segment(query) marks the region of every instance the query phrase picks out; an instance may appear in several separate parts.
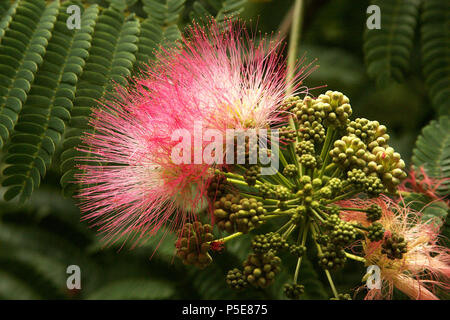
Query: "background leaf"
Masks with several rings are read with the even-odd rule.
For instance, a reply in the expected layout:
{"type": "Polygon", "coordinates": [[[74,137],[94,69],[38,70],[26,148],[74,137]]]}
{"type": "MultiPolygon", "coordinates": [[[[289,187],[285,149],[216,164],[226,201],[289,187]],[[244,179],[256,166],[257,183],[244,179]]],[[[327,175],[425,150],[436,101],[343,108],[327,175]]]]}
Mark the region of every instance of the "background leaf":
{"type": "MultiPolygon", "coordinates": [[[[438,179],[446,178],[450,179],[450,121],[449,117],[441,117],[437,120],[431,121],[427,126],[423,128],[421,135],[417,138],[416,146],[413,151],[413,164],[417,167],[423,166],[429,175],[438,179]]],[[[450,193],[450,180],[449,180],[443,182],[440,188],[438,189],[442,195],[448,196],[450,193]]]]}
{"type": "Polygon", "coordinates": [[[409,70],[409,64],[414,37],[415,28],[418,18],[419,0],[399,0],[385,1],[377,0],[370,3],[379,6],[381,15],[381,29],[366,29],[365,36],[364,49],[367,66],[367,70],[370,77],[376,79],[378,86],[387,86],[391,81],[399,82],[403,81],[405,72],[409,70]]]}

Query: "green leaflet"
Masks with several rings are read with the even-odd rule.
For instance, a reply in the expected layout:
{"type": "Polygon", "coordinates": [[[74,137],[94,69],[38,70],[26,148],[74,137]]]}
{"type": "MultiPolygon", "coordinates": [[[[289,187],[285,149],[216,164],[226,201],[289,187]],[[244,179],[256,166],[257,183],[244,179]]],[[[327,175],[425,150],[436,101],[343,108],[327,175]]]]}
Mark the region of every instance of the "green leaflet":
{"type": "Polygon", "coordinates": [[[184,7],[185,0],[142,0],[143,4],[143,9],[147,14],[149,19],[163,27],[169,27],[170,25],[177,24],[181,13],[184,7]]]}
{"type": "MultiPolygon", "coordinates": [[[[423,166],[429,175],[438,179],[446,178],[450,178],[450,118],[442,116],[437,120],[431,121],[428,125],[423,128],[421,134],[418,138],[413,153],[412,161],[416,167],[423,166]]],[[[439,226],[443,221],[442,231],[444,236],[448,238],[450,234],[450,222],[448,218],[449,207],[442,201],[432,202],[432,203],[424,209],[423,216],[425,220],[431,218],[437,218],[439,226]]],[[[413,194],[404,201],[411,200],[416,201],[415,208],[419,210],[430,200],[423,195],[417,195],[413,194]]],[[[450,190],[450,181],[445,181],[438,189],[439,195],[449,198],[450,190]]]]}
{"type": "Polygon", "coordinates": [[[19,1],[15,1],[8,9],[7,5],[9,4],[4,4],[0,5],[0,44],[1,42],[1,38],[4,36],[5,30],[10,24],[12,19],[12,16],[15,14],[19,1]]]}
{"type": "MultiPolygon", "coordinates": [[[[413,153],[412,161],[414,165],[418,167],[423,166],[431,177],[434,177],[439,179],[446,178],[450,178],[450,118],[445,116],[431,122],[422,129],[422,133],[418,138],[413,153]]],[[[440,194],[444,196],[450,194],[450,181],[445,181],[439,189],[440,194]]]]}
{"type": "Polygon", "coordinates": [[[3,146],[8,139],[18,119],[18,115],[30,89],[38,66],[42,64],[47,45],[55,22],[59,3],[56,1],[47,6],[43,0],[31,1],[22,0],[17,7],[15,13],[13,20],[10,24],[8,29],[4,32],[0,46],[0,59],[3,70],[8,70],[0,75],[0,146],[3,146]],[[24,33],[22,25],[26,25],[34,31],[28,34],[24,33]],[[16,21],[21,23],[14,23],[16,21]]]}
{"type": "Polygon", "coordinates": [[[78,3],[65,3],[59,10],[58,16],[44,56],[44,62],[35,77],[35,81],[32,85],[16,126],[7,150],[6,162],[12,163],[2,172],[6,179],[2,184],[9,186],[4,199],[11,199],[20,194],[21,201],[29,198],[32,191],[38,187],[47,170],[50,166],[55,150],[55,146],[60,143],[63,134],[65,130],[65,121],[69,121],[72,102],[75,95],[75,86],[84,64],[84,59],[88,53],[92,31],[99,11],[97,6],[91,6],[83,13],[80,30],[69,30],[66,25],[68,15],[66,11],[67,6],[78,3]],[[28,156],[26,163],[17,164],[10,160],[22,155],[28,156]],[[37,170],[37,164],[45,163],[37,170]]]}
{"type": "Polygon", "coordinates": [[[441,115],[450,115],[450,61],[448,57],[450,56],[450,28],[448,27],[450,23],[450,5],[449,1],[431,0],[423,1],[423,11],[421,17],[421,31],[422,49],[423,71],[429,91],[429,95],[434,107],[438,110],[441,115]]]}
{"type": "Polygon", "coordinates": [[[206,0],[197,0],[193,3],[192,10],[189,16],[193,19],[205,21],[208,17],[214,17],[219,22],[223,22],[225,18],[234,18],[240,14],[244,10],[244,6],[248,0],[226,0],[222,1],[206,0]]]}
{"type": "Polygon", "coordinates": [[[379,86],[385,86],[392,82],[402,82],[405,72],[409,70],[409,61],[413,44],[415,28],[418,18],[419,0],[395,0],[389,1],[373,0],[370,4],[379,5],[381,12],[381,29],[365,30],[364,51],[369,77],[374,78],[379,86]]]}
{"type": "Polygon", "coordinates": [[[184,8],[185,0],[143,0],[143,8],[148,17],[143,22],[142,21],[138,44],[139,48],[136,56],[137,60],[136,69],[140,69],[143,63],[147,62],[154,57],[155,52],[162,46],[167,47],[173,45],[181,37],[181,33],[178,24],[182,12],[184,8]]]}

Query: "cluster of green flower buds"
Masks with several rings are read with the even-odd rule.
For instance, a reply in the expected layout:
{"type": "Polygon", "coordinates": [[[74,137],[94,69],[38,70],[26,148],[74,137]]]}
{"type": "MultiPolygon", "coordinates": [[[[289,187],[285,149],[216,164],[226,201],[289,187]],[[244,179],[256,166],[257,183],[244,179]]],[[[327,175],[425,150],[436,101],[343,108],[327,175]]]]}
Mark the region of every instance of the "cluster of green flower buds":
{"type": "Polygon", "coordinates": [[[314,168],[318,166],[317,158],[313,155],[309,154],[305,154],[301,156],[299,160],[301,164],[308,168],[314,168]]]}
{"type": "Polygon", "coordinates": [[[242,271],[237,268],[235,268],[227,272],[226,281],[229,287],[235,290],[241,290],[247,287],[248,286],[248,282],[242,271]]]}
{"type": "Polygon", "coordinates": [[[314,143],[310,141],[306,140],[305,141],[301,141],[297,144],[296,148],[296,152],[299,157],[300,157],[303,155],[313,155],[315,154],[315,150],[314,143]]]}
{"type": "Polygon", "coordinates": [[[331,242],[335,244],[335,245],[339,247],[343,247],[347,246],[353,242],[356,238],[356,232],[355,227],[349,223],[344,221],[340,220],[340,222],[334,225],[332,230],[331,230],[329,234],[331,242]]]}
{"type": "Polygon", "coordinates": [[[271,284],[274,280],[276,275],[280,272],[281,268],[281,259],[277,256],[276,256],[274,251],[270,250],[263,254],[250,254],[242,266],[244,267],[243,272],[246,280],[250,284],[256,287],[264,288],[271,284]]]}
{"type": "Polygon", "coordinates": [[[249,165],[247,169],[245,171],[243,175],[243,177],[246,183],[250,186],[254,186],[260,174],[261,169],[259,165],[253,164],[254,165],[249,165]]]}
{"type": "Polygon", "coordinates": [[[331,243],[329,243],[322,248],[322,253],[318,254],[318,262],[321,267],[328,270],[338,269],[343,267],[347,259],[345,253],[344,249],[331,243]]]}
{"type": "Polygon", "coordinates": [[[299,284],[285,284],[283,289],[285,294],[288,299],[297,300],[301,297],[300,296],[304,293],[304,286],[299,284]]]}
{"type": "Polygon", "coordinates": [[[279,139],[281,143],[288,143],[293,142],[296,140],[297,134],[296,130],[291,128],[288,126],[283,126],[278,129],[279,139]]]}
{"type": "Polygon", "coordinates": [[[332,157],[332,161],[338,164],[344,168],[357,167],[364,167],[366,164],[366,146],[358,137],[354,136],[345,136],[340,139],[334,142],[334,148],[330,152],[330,156],[332,157]]]}
{"type": "Polygon", "coordinates": [[[349,103],[349,99],[345,95],[340,92],[336,91],[332,91],[328,90],[325,94],[321,94],[317,99],[317,103],[322,106],[321,108],[325,114],[323,121],[325,126],[329,126],[342,127],[346,126],[349,118],[352,114],[352,109],[349,103]]]}
{"type": "Polygon", "coordinates": [[[291,190],[290,191],[287,187],[280,185],[274,185],[269,183],[265,183],[258,186],[256,187],[259,189],[259,193],[261,194],[264,199],[274,199],[282,201],[284,201],[288,200],[293,196],[291,190]]]}
{"type": "Polygon", "coordinates": [[[227,192],[227,185],[228,187],[227,178],[223,175],[219,173],[213,175],[209,182],[208,188],[207,191],[208,198],[212,200],[219,199],[227,192]]]}
{"type": "Polygon", "coordinates": [[[290,178],[295,178],[297,176],[298,172],[297,167],[293,164],[288,164],[288,165],[284,167],[283,171],[283,175],[290,178]]]}
{"type": "Polygon", "coordinates": [[[379,205],[373,204],[366,209],[366,213],[367,219],[368,220],[372,222],[376,221],[380,219],[382,215],[382,209],[379,205]]]}
{"type": "Polygon", "coordinates": [[[246,135],[244,131],[239,131],[234,138],[234,158],[241,163],[242,160],[244,160],[244,164],[252,164],[257,162],[259,153],[259,143],[257,143],[257,136],[251,136],[246,135]],[[251,159],[251,155],[256,155],[256,159],[251,159]],[[240,159],[241,156],[245,157],[242,159],[240,159]]]}
{"type": "Polygon", "coordinates": [[[358,118],[348,122],[346,130],[348,136],[355,136],[362,140],[364,143],[368,143],[374,139],[376,132],[376,123],[367,119],[363,118],[358,118]]]}
{"type": "Polygon", "coordinates": [[[382,180],[385,184],[387,188],[393,191],[395,186],[396,186],[400,183],[402,179],[406,178],[406,172],[404,171],[405,165],[404,161],[401,158],[400,154],[394,151],[393,147],[375,147],[367,157],[368,163],[368,168],[370,172],[375,172],[382,180]]]}
{"type": "Polygon", "coordinates": [[[354,226],[347,222],[343,221],[336,215],[330,215],[327,220],[327,223],[332,223],[329,234],[330,240],[336,247],[340,247],[342,248],[352,243],[356,238],[357,233],[354,226]]]}
{"type": "Polygon", "coordinates": [[[327,186],[331,189],[331,191],[335,194],[341,190],[343,185],[343,183],[341,179],[337,178],[332,178],[327,182],[327,186]]]}
{"type": "Polygon", "coordinates": [[[347,172],[347,180],[352,184],[353,184],[356,190],[364,191],[366,193],[371,197],[375,197],[382,193],[386,188],[380,178],[374,173],[370,174],[366,174],[362,169],[357,169],[355,168],[347,172]]]}
{"type": "Polygon", "coordinates": [[[388,134],[387,135],[387,130],[386,126],[382,125],[380,125],[378,121],[371,121],[373,127],[375,131],[375,132],[374,136],[369,139],[368,144],[368,150],[372,150],[377,147],[386,147],[388,142],[390,138],[388,134]]]}
{"type": "Polygon", "coordinates": [[[204,268],[212,262],[212,259],[208,252],[210,248],[210,243],[214,238],[212,231],[212,226],[208,224],[203,224],[198,221],[191,223],[186,223],[181,230],[179,239],[176,244],[177,251],[176,254],[186,265],[194,265],[200,268],[204,268]]]}
{"type": "Polygon", "coordinates": [[[312,121],[314,122],[305,121],[307,122],[302,123],[301,129],[300,127],[298,131],[298,136],[300,141],[310,140],[314,142],[315,143],[321,143],[324,141],[325,135],[325,130],[321,123],[317,121],[312,121]]]}
{"type": "Polygon", "coordinates": [[[392,233],[390,237],[386,237],[383,242],[382,245],[382,252],[384,255],[385,253],[388,258],[393,260],[396,259],[401,259],[403,258],[403,254],[407,252],[407,243],[403,237],[395,233],[392,233]]]}
{"type": "Polygon", "coordinates": [[[303,256],[306,252],[307,249],[306,246],[294,244],[292,244],[289,246],[289,250],[290,254],[295,255],[293,256],[299,257],[303,256]]]}
{"type": "Polygon", "coordinates": [[[307,95],[303,100],[298,100],[295,106],[292,110],[293,114],[296,116],[297,120],[301,123],[309,122],[311,123],[315,121],[322,122],[325,115],[322,104],[318,103],[318,101],[314,99],[307,95]]]}
{"type": "Polygon", "coordinates": [[[381,223],[377,222],[373,222],[368,228],[368,230],[367,237],[368,237],[370,241],[374,241],[375,242],[380,241],[383,239],[385,231],[381,223]]]}
{"type": "Polygon", "coordinates": [[[232,233],[238,231],[246,234],[249,230],[258,226],[264,221],[261,218],[268,212],[263,206],[262,202],[258,202],[255,198],[240,198],[240,196],[229,193],[224,197],[214,203],[214,215],[219,229],[232,233]]]}
{"type": "Polygon", "coordinates": [[[255,235],[252,240],[251,245],[252,248],[255,253],[263,253],[267,252],[271,250],[277,251],[283,249],[288,248],[288,243],[282,238],[280,234],[274,232],[270,232],[266,234],[255,235]]]}

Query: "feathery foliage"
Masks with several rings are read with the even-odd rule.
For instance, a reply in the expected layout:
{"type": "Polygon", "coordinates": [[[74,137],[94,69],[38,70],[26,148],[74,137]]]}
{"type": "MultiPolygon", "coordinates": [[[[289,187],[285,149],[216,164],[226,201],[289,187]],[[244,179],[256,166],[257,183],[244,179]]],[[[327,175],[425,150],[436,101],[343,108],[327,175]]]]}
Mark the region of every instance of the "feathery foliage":
{"type": "Polygon", "coordinates": [[[400,82],[403,80],[405,72],[409,70],[409,64],[414,37],[415,27],[417,23],[418,14],[419,0],[401,0],[385,1],[377,0],[370,3],[379,6],[381,13],[381,29],[366,29],[365,36],[364,50],[367,66],[367,70],[370,77],[376,79],[378,85],[385,86],[391,81],[400,82]]]}
{"type": "Polygon", "coordinates": [[[450,116],[450,25],[450,1],[428,0],[423,2],[423,11],[421,17],[421,31],[423,71],[429,91],[429,95],[434,107],[438,110],[441,115],[445,114],[450,116]]]}
{"type": "Polygon", "coordinates": [[[65,129],[65,121],[69,121],[78,77],[83,69],[90,45],[92,26],[95,22],[98,12],[98,6],[92,6],[85,11],[82,17],[82,28],[78,31],[70,31],[65,24],[68,17],[66,7],[74,3],[65,3],[60,9],[51,38],[46,49],[42,65],[37,73],[21,113],[8,147],[5,162],[11,165],[2,172],[7,177],[2,184],[9,187],[4,197],[8,200],[20,194],[23,199],[29,198],[33,190],[38,187],[51,163],[56,147],[60,142],[65,129]]]}
{"type": "MultiPolygon", "coordinates": [[[[450,117],[444,116],[436,120],[431,121],[427,126],[423,128],[422,133],[417,139],[416,146],[413,151],[412,161],[416,167],[424,166],[428,174],[432,177],[440,179],[445,178],[450,179],[450,117]]],[[[440,193],[448,196],[450,193],[450,180],[443,183],[439,189],[440,193]]]]}

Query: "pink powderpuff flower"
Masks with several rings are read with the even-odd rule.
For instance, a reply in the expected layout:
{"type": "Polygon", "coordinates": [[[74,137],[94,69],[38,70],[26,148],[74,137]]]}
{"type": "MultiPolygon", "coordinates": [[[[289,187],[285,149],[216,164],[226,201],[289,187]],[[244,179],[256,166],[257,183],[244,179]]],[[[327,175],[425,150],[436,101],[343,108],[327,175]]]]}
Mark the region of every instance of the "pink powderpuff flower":
{"type": "Polygon", "coordinates": [[[428,176],[428,175],[423,167],[419,167],[418,170],[411,166],[407,179],[404,180],[399,187],[399,191],[408,192],[420,193],[425,195],[434,200],[445,201],[449,206],[450,200],[445,200],[445,196],[440,196],[438,193],[438,189],[444,184],[449,182],[450,178],[445,178],[439,179],[428,176]]]}
{"type": "Polygon", "coordinates": [[[276,124],[285,119],[286,115],[279,107],[285,99],[296,94],[307,92],[307,88],[301,86],[304,80],[315,68],[311,63],[303,66],[304,58],[300,59],[295,67],[295,77],[287,82],[287,74],[286,61],[282,54],[283,47],[280,39],[263,38],[250,34],[241,22],[227,22],[221,27],[212,19],[205,28],[195,24],[188,29],[188,35],[181,40],[182,51],[163,49],[161,54],[157,54],[157,62],[144,72],[149,76],[138,80],[139,85],[146,86],[153,94],[162,89],[172,91],[174,86],[178,88],[183,96],[181,102],[192,104],[199,108],[209,110],[214,122],[214,128],[225,129],[265,128],[270,125],[276,124]],[[292,87],[292,93],[286,96],[286,87],[292,87]],[[157,80],[162,77],[170,78],[170,82],[157,80]]]}
{"type": "MultiPolygon", "coordinates": [[[[438,244],[439,229],[430,221],[422,222],[420,214],[407,207],[396,203],[386,196],[371,200],[356,200],[357,204],[363,208],[374,203],[379,205],[382,209],[382,217],[378,222],[382,224],[385,231],[384,240],[373,242],[366,238],[362,243],[367,266],[376,265],[380,268],[382,284],[381,289],[370,289],[364,299],[388,299],[392,297],[393,289],[396,288],[406,294],[412,299],[429,300],[438,299],[434,292],[438,286],[446,290],[450,290],[450,250],[438,244]],[[391,259],[381,252],[383,241],[394,233],[403,237],[407,244],[407,249],[401,259],[391,259]]],[[[348,211],[341,214],[344,220],[358,222],[365,225],[367,221],[364,213],[357,213],[348,211]]]]}
{"type": "MultiPolygon", "coordinates": [[[[87,154],[79,160],[82,173],[77,176],[78,182],[84,186],[78,195],[84,218],[90,220],[104,235],[105,242],[130,239],[140,242],[155,234],[163,225],[178,230],[186,221],[194,219],[196,214],[207,205],[206,197],[209,179],[217,166],[201,163],[175,163],[172,159],[172,150],[179,142],[172,139],[173,133],[180,129],[189,133],[191,140],[195,133],[195,123],[201,122],[203,128],[210,128],[223,131],[229,128],[262,128],[280,120],[284,116],[278,106],[288,97],[285,90],[287,84],[295,89],[291,94],[299,94],[301,83],[309,72],[307,68],[296,67],[296,75],[291,83],[286,84],[286,69],[280,42],[264,38],[258,39],[251,37],[240,23],[226,22],[224,31],[212,20],[206,27],[194,25],[176,48],[162,49],[139,76],[135,77],[128,88],[117,86],[112,98],[93,111],[90,121],[93,132],[85,134],[80,150],[87,154]]],[[[197,152],[203,153],[205,147],[203,143],[192,148],[190,158],[197,152]]]]}

